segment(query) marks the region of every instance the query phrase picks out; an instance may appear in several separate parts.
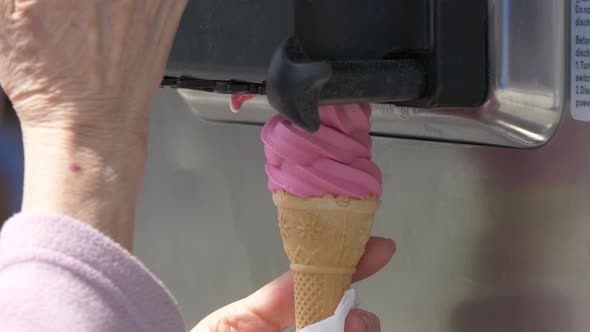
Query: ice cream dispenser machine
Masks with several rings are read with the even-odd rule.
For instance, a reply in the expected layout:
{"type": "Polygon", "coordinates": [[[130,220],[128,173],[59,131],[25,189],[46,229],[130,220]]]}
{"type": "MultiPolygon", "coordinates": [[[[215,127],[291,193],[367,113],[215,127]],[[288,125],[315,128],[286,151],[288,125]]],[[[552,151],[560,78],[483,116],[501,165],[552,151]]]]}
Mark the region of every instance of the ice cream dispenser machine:
{"type": "MultiPolygon", "coordinates": [[[[391,267],[375,283],[361,286],[366,304],[383,316],[383,331],[434,331],[579,332],[588,330],[590,303],[590,116],[590,2],[577,0],[224,0],[191,0],[179,29],[162,85],[175,90],[161,92],[155,108],[186,108],[188,112],[154,112],[156,134],[161,140],[153,149],[185,151],[173,158],[180,173],[164,171],[156,166],[149,171],[145,199],[151,203],[140,205],[140,214],[158,216],[156,201],[165,204],[167,197],[149,195],[161,190],[150,178],[178,180],[188,170],[220,181],[201,181],[199,189],[186,189],[173,206],[190,205],[191,194],[216,193],[227,206],[213,200],[209,206],[232,212],[223,217],[235,228],[240,250],[245,250],[252,283],[258,286],[283,266],[283,252],[271,257],[260,258],[281,244],[264,242],[261,233],[250,231],[244,223],[274,224],[277,212],[269,204],[259,138],[261,125],[278,112],[310,133],[319,127],[318,105],[345,104],[368,104],[372,110],[373,155],[383,172],[383,206],[375,221],[375,233],[384,232],[398,240],[399,252],[391,267]],[[251,98],[238,113],[229,111],[232,97],[236,108],[240,100],[251,98]],[[239,175],[231,165],[239,165],[246,177],[239,175]],[[186,157],[203,153],[210,159],[186,157]]],[[[171,268],[154,267],[175,290],[186,312],[208,309],[190,287],[171,268]]],[[[138,253],[149,264],[151,255],[169,250],[153,241],[150,248],[139,246],[138,253]]],[[[157,224],[138,225],[141,236],[151,236],[157,224]]],[[[195,212],[186,219],[212,218],[211,212],[195,212]]],[[[225,273],[241,273],[224,265],[225,273]]],[[[275,237],[277,229],[268,229],[269,236],[275,237]]]]}
{"type": "MultiPolygon", "coordinates": [[[[372,103],[374,112],[373,132],[380,135],[529,148],[539,147],[548,141],[556,131],[565,109],[565,97],[569,92],[566,78],[569,52],[568,1],[537,0],[533,3],[515,0],[459,0],[447,1],[427,0],[259,1],[228,2],[202,1],[190,5],[173,51],[165,85],[193,90],[185,92],[188,99],[202,91],[218,93],[217,99],[224,99],[223,94],[256,94],[265,99],[266,109],[274,108],[296,123],[310,130],[318,129],[317,104],[372,103]]],[[[230,117],[212,106],[198,110],[204,118],[231,122],[230,117]]],[[[244,111],[244,117],[235,117],[236,121],[263,123],[265,116],[244,111]]]]}

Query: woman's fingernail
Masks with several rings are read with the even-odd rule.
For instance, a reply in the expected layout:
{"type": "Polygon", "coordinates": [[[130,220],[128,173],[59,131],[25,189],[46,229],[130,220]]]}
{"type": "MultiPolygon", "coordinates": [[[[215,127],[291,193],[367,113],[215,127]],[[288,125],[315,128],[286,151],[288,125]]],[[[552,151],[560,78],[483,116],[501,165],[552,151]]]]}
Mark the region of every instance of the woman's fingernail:
{"type": "Polygon", "coordinates": [[[380,320],[377,315],[373,313],[359,309],[355,309],[364,322],[367,328],[367,332],[379,332],[381,331],[381,327],[380,320]]]}

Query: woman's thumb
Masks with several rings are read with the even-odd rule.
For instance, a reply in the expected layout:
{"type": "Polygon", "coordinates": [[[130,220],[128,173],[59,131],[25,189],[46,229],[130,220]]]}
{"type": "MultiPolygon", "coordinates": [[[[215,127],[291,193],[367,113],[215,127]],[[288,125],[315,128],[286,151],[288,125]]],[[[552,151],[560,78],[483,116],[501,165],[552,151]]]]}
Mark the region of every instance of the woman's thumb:
{"type": "Polygon", "coordinates": [[[381,328],[380,321],[377,315],[360,309],[353,309],[349,314],[346,321],[345,332],[380,332],[381,328]]]}

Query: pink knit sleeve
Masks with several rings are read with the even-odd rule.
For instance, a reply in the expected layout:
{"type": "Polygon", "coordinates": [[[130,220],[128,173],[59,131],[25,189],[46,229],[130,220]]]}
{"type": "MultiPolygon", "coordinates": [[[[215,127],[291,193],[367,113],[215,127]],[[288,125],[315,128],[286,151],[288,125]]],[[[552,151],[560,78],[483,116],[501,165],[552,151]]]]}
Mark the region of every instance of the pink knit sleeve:
{"type": "Polygon", "coordinates": [[[9,220],[0,233],[0,331],[30,332],[35,331],[124,332],[164,332],[184,332],[185,328],[180,313],[173,297],[159,280],[147,270],[143,264],[124,249],[104,235],[89,226],[65,216],[46,213],[28,213],[17,215],[9,220]]]}

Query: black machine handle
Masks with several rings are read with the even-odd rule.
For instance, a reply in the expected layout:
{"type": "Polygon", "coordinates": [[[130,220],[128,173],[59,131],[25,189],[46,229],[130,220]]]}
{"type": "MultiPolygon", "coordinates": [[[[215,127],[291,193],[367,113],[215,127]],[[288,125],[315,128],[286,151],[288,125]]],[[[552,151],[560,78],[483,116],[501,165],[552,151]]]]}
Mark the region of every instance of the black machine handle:
{"type": "Polygon", "coordinates": [[[266,87],[266,93],[272,106],[296,124],[312,132],[318,130],[320,125],[319,115],[317,111],[319,104],[331,104],[406,101],[420,98],[424,93],[426,85],[425,65],[423,61],[411,59],[372,61],[352,61],[310,62],[300,61],[304,55],[295,38],[292,38],[282,45],[272,60],[266,87]]]}

